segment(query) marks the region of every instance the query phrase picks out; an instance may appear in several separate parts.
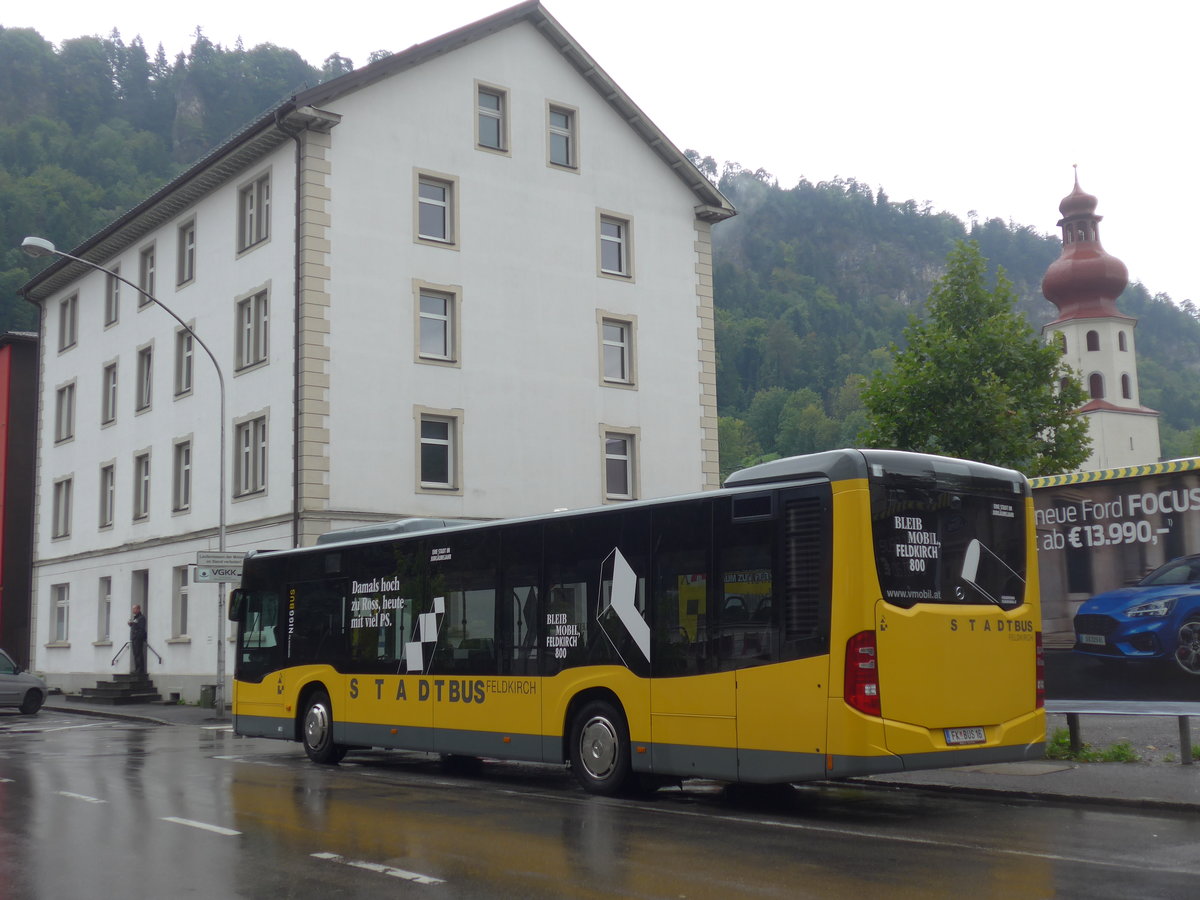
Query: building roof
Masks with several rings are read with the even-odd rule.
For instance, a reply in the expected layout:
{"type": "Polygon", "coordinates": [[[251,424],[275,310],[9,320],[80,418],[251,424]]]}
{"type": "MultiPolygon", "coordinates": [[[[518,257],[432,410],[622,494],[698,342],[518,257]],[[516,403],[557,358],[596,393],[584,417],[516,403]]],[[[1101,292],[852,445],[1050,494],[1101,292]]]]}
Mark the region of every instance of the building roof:
{"type": "Polygon", "coordinates": [[[1094,398],[1076,411],[1080,414],[1109,411],[1125,414],[1136,414],[1147,415],[1156,417],[1160,415],[1159,411],[1141,405],[1133,406],[1119,406],[1107,400],[1094,398]]]}
{"type": "MultiPolygon", "coordinates": [[[[135,207],[69,252],[74,255],[102,264],[185,210],[200,198],[288,140],[301,128],[330,131],[341,117],[321,110],[319,106],[521,23],[528,22],[567,60],[696,196],[696,217],[714,223],[737,214],[733,206],[545,9],[538,0],[529,0],[453,31],[412,47],[285,99],[135,207]]],[[[17,291],[34,303],[69,285],[89,269],[82,264],[59,257],[17,291]]]]}

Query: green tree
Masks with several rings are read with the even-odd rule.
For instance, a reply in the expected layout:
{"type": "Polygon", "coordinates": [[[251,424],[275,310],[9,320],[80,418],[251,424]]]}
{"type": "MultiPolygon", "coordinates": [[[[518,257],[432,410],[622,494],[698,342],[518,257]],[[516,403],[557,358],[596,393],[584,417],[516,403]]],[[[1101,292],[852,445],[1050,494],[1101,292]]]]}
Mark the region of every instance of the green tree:
{"type": "Polygon", "coordinates": [[[749,460],[761,454],[761,449],[751,430],[743,420],[729,417],[719,417],[718,422],[718,429],[720,461],[720,475],[722,482],[731,473],[746,466],[749,460]]]}
{"type": "Polygon", "coordinates": [[[958,241],[948,257],[946,274],[935,285],[927,300],[925,320],[911,319],[905,333],[907,348],[901,351],[893,346],[894,366],[888,373],[876,372],[862,393],[869,424],[860,437],[864,445],[945,454],[1014,468],[1032,476],[1076,470],[1088,456],[1090,442],[1085,420],[1074,412],[1088,399],[1076,379],[1066,368],[1057,349],[1043,342],[1014,308],[1016,298],[1010,282],[1000,269],[993,290],[985,284],[987,264],[976,242],[958,241]]]}

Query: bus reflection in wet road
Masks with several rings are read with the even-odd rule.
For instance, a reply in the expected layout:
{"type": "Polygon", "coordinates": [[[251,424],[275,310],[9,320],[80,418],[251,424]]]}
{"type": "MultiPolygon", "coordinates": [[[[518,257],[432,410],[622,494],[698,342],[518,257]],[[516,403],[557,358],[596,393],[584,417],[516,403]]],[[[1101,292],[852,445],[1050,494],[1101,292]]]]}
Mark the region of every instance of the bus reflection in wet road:
{"type": "Polygon", "coordinates": [[[562,769],[490,761],[468,772],[447,770],[430,756],[377,752],[352,755],[339,767],[314,767],[297,747],[186,726],[152,727],[113,723],[78,729],[43,712],[37,729],[0,734],[0,883],[8,900],[110,896],[384,896],[527,897],[841,897],[883,892],[898,897],[1190,896],[1200,867],[1192,849],[1200,842],[1200,823],[1183,814],[1015,802],[827,784],[768,790],[726,789],[714,783],[692,782],[641,798],[615,800],[585,795],[562,769]]]}

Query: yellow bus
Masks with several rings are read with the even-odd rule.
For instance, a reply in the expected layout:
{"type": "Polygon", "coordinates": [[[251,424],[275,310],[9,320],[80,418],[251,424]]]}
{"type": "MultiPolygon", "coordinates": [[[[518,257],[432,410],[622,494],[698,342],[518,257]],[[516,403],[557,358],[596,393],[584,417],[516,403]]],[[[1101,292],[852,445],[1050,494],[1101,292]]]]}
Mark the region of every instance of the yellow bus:
{"type": "Polygon", "coordinates": [[[733,474],[719,491],[489,523],[409,520],[325,534],[314,547],[249,554],[229,609],[237,631],[233,710],[237,734],[300,741],[312,761],[334,764],[353,748],[395,748],[447,755],[567,763],[587,791],[613,795],[634,784],[694,777],[756,783],[777,783],[1041,757],[1045,738],[1041,638],[1031,493],[1021,473],[973,462],[897,451],[840,450],[768,462],[733,474]]]}

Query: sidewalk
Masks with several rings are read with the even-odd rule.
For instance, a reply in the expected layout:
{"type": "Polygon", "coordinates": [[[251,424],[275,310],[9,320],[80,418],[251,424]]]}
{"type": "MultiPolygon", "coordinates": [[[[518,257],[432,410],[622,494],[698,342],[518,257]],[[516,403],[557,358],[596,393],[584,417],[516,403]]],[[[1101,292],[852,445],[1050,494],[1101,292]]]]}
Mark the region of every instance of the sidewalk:
{"type": "MultiPolygon", "coordinates": [[[[1018,798],[1135,805],[1200,812],[1200,760],[1191,766],[1180,764],[1178,720],[1173,716],[1081,714],[1081,739],[1099,751],[1119,742],[1129,742],[1140,761],[1132,763],[1085,763],[1045,760],[919,771],[866,777],[854,781],[881,789],[901,787],[940,791],[998,794],[1018,798]]],[[[218,720],[213,709],[187,705],[157,703],[110,706],[68,701],[63,695],[50,695],[44,708],[54,711],[174,726],[215,727],[233,724],[229,714],[218,720]]],[[[1067,727],[1065,714],[1047,714],[1047,736],[1067,727]]],[[[1200,718],[1193,717],[1193,744],[1200,747],[1200,718]]]]}

